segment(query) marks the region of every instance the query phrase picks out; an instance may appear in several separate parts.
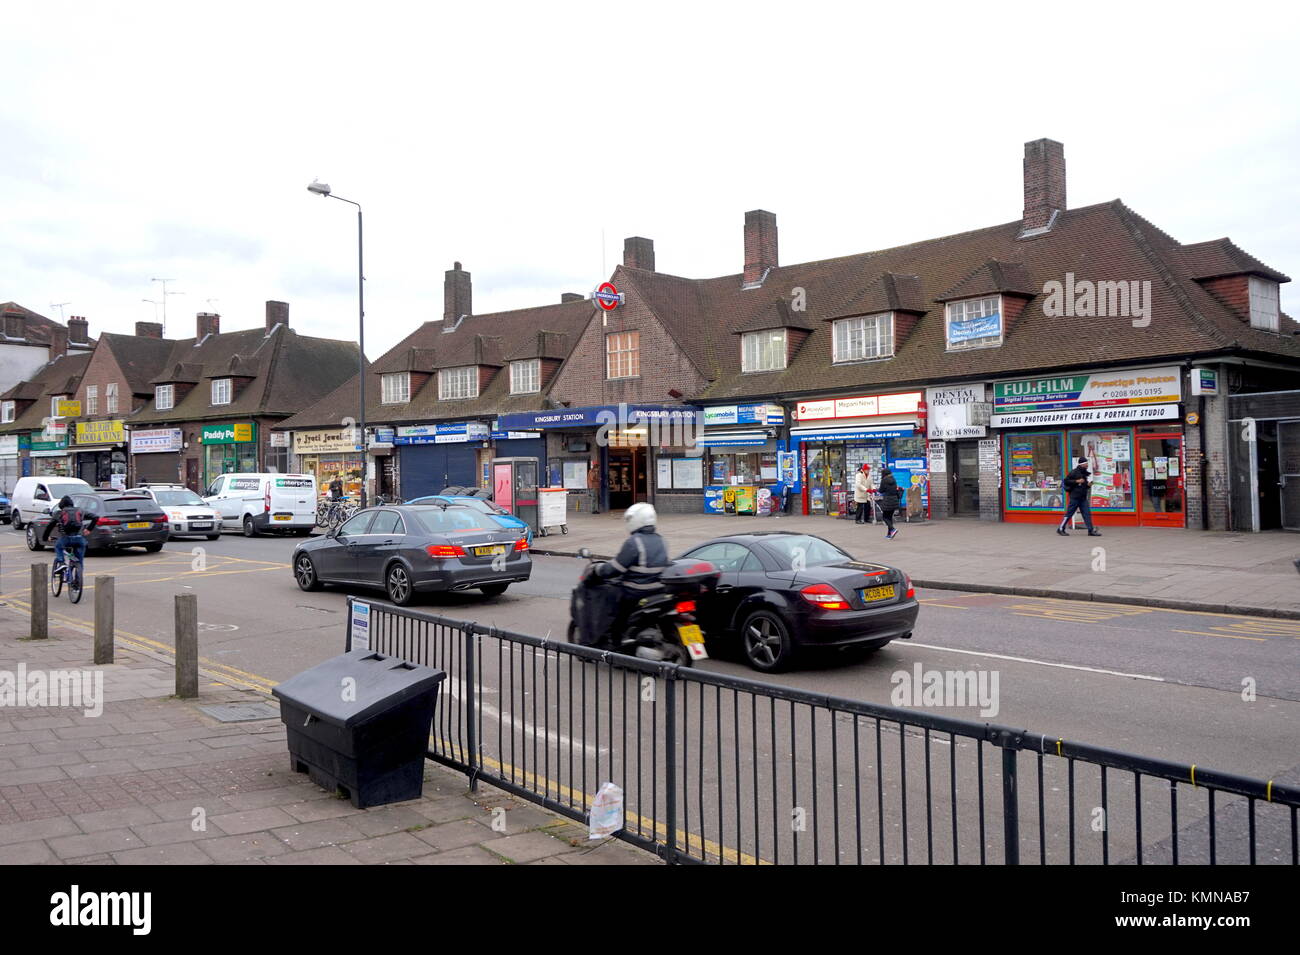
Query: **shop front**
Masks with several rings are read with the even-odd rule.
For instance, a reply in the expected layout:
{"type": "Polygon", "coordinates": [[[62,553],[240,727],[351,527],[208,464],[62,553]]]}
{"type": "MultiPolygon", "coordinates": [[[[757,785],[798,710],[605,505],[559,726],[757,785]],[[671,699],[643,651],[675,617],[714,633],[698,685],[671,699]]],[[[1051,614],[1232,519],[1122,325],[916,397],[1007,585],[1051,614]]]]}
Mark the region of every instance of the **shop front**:
{"type": "Polygon", "coordinates": [[[17,480],[21,475],[20,443],[18,434],[0,435],[0,493],[7,495],[11,494],[17,480]]]}
{"type": "Polygon", "coordinates": [[[126,433],[121,419],[105,420],[77,421],[74,429],[75,476],[96,487],[113,487],[120,490],[126,487],[127,473],[126,433]]]}
{"type": "Polygon", "coordinates": [[[1000,434],[1004,520],[1011,522],[1058,523],[1065,506],[1063,479],[1080,459],[1087,459],[1090,474],[1089,503],[1095,523],[1107,525],[1185,527],[1187,522],[1186,463],[1181,402],[1181,372],[1177,366],[1170,366],[995,383],[992,427],[1000,434]]]}
{"type": "Polygon", "coordinates": [[[129,432],[131,458],[133,473],[132,483],[136,485],[147,483],[181,483],[181,452],[183,448],[183,431],[178,428],[159,428],[155,429],[134,429],[129,432]]]}
{"type": "Polygon", "coordinates": [[[773,514],[782,506],[782,489],[790,482],[782,482],[780,466],[785,447],[778,437],[785,420],[784,408],[773,403],[752,403],[743,405],[705,406],[703,413],[704,428],[699,443],[704,449],[704,512],[711,514],[773,514]]]}
{"type": "Polygon", "coordinates": [[[395,427],[393,440],[397,453],[397,472],[400,496],[406,500],[439,493],[448,487],[479,487],[479,454],[486,449],[490,431],[486,422],[472,421],[395,427]]]}
{"type": "Polygon", "coordinates": [[[258,458],[257,429],[255,422],[234,422],[201,425],[200,440],[202,448],[203,486],[208,487],[220,474],[233,473],[253,473],[259,470],[258,458]]]}
{"type": "Polygon", "coordinates": [[[928,454],[930,461],[930,485],[935,516],[978,517],[981,511],[982,488],[991,500],[996,500],[998,491],[981,476],[979,442],[986,439],[992,404],[986,401],[987,383],[978,382],[965,384],[926,388],[928,454]]]}
{"type": "Polygon", "coordinates": [[[66,430],[59,432],[34,431],[28,436],[29,456],[23,463],[25,473],[35,476],[64,477],[74,476],[71,457],[68,448],[66,430]]]}
{"type": "Polygon", "coordinates": [[[902,506],[910,516],[924,516],[928,503],[928,465],[923,398],[921,391],[898,394],[859,396],[848,398],[798,401],[795,408],[796,424],[790,431],[790,446],[798,452],[798,470],[803,514],[843,517],[852,513],[854,477],[865,462],[877,476],[888,463],[902,493],[902,506]]]}
{"type": "Polygon", "coordinates": [[[308,473],[316,476],[318,492],[323,495],[328,493],[329,485],[338,477],[342,482],[345,495],[359,499],[365,472],[365,461],[356,429],[351,428],[297,431],[292,432],[292,450],[298,461],[296,469],[299,473],[308,473]]]}

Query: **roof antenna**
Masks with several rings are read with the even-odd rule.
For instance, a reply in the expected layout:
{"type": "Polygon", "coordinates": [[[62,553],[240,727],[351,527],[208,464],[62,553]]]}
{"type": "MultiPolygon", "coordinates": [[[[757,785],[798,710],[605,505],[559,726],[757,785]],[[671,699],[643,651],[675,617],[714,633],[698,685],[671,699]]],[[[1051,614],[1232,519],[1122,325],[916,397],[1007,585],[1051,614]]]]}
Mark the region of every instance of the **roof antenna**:
{"type": "Polygon", "coordinates": [[[63,303],[50,303],[50,307],[59,309],[61,322],[66,323],[64,312],[64,307],[67,305],[72,303],[70,302],[65,302],[63,303]]]}

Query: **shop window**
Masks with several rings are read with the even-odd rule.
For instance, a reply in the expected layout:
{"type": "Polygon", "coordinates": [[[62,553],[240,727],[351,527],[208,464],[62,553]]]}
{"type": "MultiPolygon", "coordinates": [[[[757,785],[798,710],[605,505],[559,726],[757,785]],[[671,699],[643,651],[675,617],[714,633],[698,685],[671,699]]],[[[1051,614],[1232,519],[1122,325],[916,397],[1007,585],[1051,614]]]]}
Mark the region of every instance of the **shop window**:
{"type": "Polygon", "coordinates": [[[408,402],[410,398],[410,378],[409,373],[384,374],[381,379],[382,393],[381,403],[386,404],[399,404],[408,402]]]}
{"type": "Polygon", "coordinates": [[[1249,314],[1251,327],[1275,332],[1279,330],[1280,288],[1278,283],[1252,276],[1249,280],[1249,314]]]}
{"type": "Polygon", "coordinates": [[[511,394],[526,394],[537,393],[540,389],[540,359],[531,359],[523,361],[516,361],[511,363],[511,394]]]}
{"type": "Polygon", "coordinates": [[[478,393],[478,370],[476,366],[465,366],[456,368],[444,369],[438,372],[439,392],[439,400],[463,399],[476,397],[478,393]]]}
{"type": "Polygon", "coordinates": [[[105,412],[108,414],[113,414],[118,412],[118,384],[115,382],[108,382],[105,387],[105,412]]]}
{"type": "Polygon", "coordinates": [[[266,470],[270,473],[289,473],[289,449],[284,447],[268,447],[265,452],[266,460],[266,470]]]}
{"type": "Polygon", "coordinates": [[[708,469],[709,485],[757,485],[776,482],[777,477],[776,453],[772,451],[750,452],[736,452],[710,451],[708,469]]]}
{"type": "Polygon", "coordinates": [[[1134,510],[1133,458],[1133,441],[1131,431],[1120,431],[1104,431],[1072,432],[1070,436],[1070,468],[1082,457],[1088,460],[1090,488],[1089,499],[1092,509],[1134,510]]]}
{"type": "Polygon", "coordinates": [[[232,399],[232,379],[213,379],[211,387],[211,403],[213,406],[230,404],[232,399]]]}
{"type": "Polygon", "coordinates": [[[1037,434],[1010,434],[1005,437],[1004,458],[1007,476],[1007,505],[1008,509],[1029,508],[1061,508],[1063,504],[1062,482],[1069,469],[1064,459],[1063,435],[1058,432],[1037,434]]]}
{"type": "Polygon", "coordinates": [[[948,351],[1000,346],[1002,342],[1003,328],[999,295],[947,303],[946,309],[946,341],[948,351]]]}
{"type": "Polygon", "coordinates": [[[156,386],[155,393],[155,404],[157,410],[171,410],[174,406],[174,390],[175,386],[171,384],[156,386]]]}
{"type": "Polygon", "coordinates": [[[833,361],[839,363],[891,357],[894,352],[894,324],[892,311],[882,314],[845,319],[834,323],[833,361]]]}
{"type": "Polygon", "coordinates": [[[749,333],[742,336],[742,371],[747,373],[752,372],[761,372],[784,369],[787,361],[787,334],[785,329],[771,330],[749,333]]]}
{"type": "Polygon", "coordinates": [[[88,385],[86,389],[86,402],[85,415],[92,416],[98,414],[98,386],[94,385],[88,385]]]}
{"type": "Polygon", "coordinates": [[[607,378],[611,379],[639,377],[639,331],[608,334],[606,338],[607,364],[607,378]]]}

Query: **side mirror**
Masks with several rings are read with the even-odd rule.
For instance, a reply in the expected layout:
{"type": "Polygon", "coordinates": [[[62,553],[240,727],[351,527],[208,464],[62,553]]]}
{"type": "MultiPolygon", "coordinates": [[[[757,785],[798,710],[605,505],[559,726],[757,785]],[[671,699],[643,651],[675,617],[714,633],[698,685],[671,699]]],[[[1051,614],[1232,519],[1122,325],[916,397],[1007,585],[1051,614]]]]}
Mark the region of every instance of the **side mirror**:
{"type": "Polygon", "coordinates": [[[333,539],[337,538],[341,536],[339,527],[333,527],[328,530],[326,537],[329,539],[333,539]]]}
{"type": "Polygon", "coordinates": [[[590,549],[586,547],[583,547],[579,549],[578,553],[580,557],[586,559],[590,559],[592,555],[590,549]]]}

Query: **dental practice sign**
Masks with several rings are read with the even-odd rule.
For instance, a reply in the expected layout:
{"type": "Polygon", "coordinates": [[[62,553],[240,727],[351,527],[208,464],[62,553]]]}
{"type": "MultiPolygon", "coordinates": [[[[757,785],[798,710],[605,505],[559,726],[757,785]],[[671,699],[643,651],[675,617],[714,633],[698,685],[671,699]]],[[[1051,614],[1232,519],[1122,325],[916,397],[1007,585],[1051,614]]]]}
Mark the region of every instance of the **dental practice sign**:
{"type": "Polygon", "coordinates": [[[996,427],[1147,421],[1178,418],[1181,398],[1181,374],[1177,365],[1152,368],[1087,373],[1078,375],[1003,382],[994,384],[994,406],[991,424],[996,427]]]}

